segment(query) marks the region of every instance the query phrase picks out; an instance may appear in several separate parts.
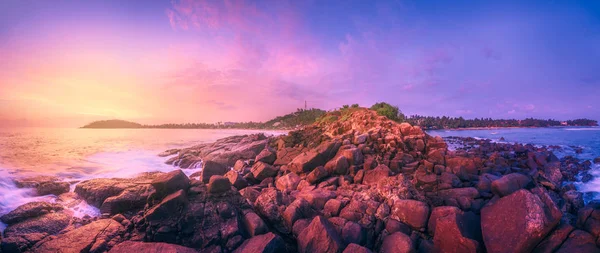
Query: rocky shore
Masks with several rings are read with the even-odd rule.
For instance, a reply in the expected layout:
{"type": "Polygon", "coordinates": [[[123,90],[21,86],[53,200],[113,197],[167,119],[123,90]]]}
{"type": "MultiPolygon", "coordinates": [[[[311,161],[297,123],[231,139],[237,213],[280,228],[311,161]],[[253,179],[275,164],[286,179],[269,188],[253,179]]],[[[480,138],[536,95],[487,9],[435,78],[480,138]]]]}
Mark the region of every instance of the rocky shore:
{"type": "Polygon", "coordinates": [[[333,252],[357,253],[366,252],[600,252],[600,202],[592,201],[585,205],[584,195],[575,188],[574,182],[590,179],[591,161],[580,161],[572,157],[557,158],[550,147],[497,143],[469,138],[435,138],[406,123],[399,124],[366,109],[359,109],[330,121],[324,121],[279,137],[268,137],[261,134],[231,137],[181,150],[169,150],[162,153],[168,163],[181,168],[169,173],[147,173],[132,179],[94,179],[77,183],[74,192],[69,192],[69,185],[49,176],[16,180],[19,187],[35,188],[38,194],[56,194],[58,203],[34,202],[23,205],[0,218],[7,226],[1,241],[1,252],[296,252],[304,253],[333,252]],[[83,200],[100,209],[102,216],[77,218],[66,208],[83,200]],[[202,171],[188,177],[182,170],[202,166],[202,171]],[[450,150],[447,143],[459,144],[460,148],[450,150]]]}

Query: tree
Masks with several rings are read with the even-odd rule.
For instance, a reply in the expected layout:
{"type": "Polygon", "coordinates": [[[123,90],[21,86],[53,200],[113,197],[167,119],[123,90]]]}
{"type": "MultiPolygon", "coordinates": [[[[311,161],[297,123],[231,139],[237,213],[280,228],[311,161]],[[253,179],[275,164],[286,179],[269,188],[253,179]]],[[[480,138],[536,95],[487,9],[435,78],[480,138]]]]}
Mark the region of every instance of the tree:
{"type": "Polygon", "coordinates": [[[393,106],[387,103],[383,102],[381,102],[374,104],[370,109],[375,111],[379,114],[377,115],[385,116],[391,120],[399,122],[401,122],[405,120],[405,115],[401,112],[397,106],[393,106]]]}

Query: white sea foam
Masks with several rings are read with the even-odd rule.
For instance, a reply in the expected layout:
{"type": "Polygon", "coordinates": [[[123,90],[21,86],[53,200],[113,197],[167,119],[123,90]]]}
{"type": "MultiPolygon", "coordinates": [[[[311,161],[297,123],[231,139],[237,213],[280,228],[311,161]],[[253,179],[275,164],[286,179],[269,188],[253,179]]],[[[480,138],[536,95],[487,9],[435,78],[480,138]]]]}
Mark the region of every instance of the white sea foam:
{"type": "Polygon", "coordinates": [[[570,131],[600,131],[600,127],[591,127],[587,128],[566,128],[563,130],[570,131]]]}

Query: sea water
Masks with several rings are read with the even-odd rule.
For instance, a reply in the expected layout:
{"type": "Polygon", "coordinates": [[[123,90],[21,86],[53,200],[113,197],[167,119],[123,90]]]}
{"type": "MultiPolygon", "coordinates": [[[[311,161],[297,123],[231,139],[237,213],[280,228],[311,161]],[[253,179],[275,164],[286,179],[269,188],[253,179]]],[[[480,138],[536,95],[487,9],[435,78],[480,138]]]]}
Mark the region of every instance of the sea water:
{"type": "MultiPolygon", "coordinates": [[[[56,176],[65,181],[72,183],[71,192],[77,183],[83,180],[95,178],[122,178],[133,177],[143,172],[168,172],[179,168],[165,164],[167,157],[158,157],[159,153],[171,148],[184,148],[230,136],[263,132],[268,135],[280,135],[285,131],[190,129],[86,129],[64,128],[0,128],[0,216],[23,204],[38,200],[50,202],[56,201],[56,196],[34,196],[32,189],[20,189],[15,186],[12,178],[39,175],[56,176]]],[[[72,208],[76,217],[87,215],[94,216],[100,214],[97,209],[83,202],[72,208]]],[[[184,169],[185,174],[191,175],[199,169],[184,169]]],[[[0,222],[0,232],[3,226],[0,222]]]]}

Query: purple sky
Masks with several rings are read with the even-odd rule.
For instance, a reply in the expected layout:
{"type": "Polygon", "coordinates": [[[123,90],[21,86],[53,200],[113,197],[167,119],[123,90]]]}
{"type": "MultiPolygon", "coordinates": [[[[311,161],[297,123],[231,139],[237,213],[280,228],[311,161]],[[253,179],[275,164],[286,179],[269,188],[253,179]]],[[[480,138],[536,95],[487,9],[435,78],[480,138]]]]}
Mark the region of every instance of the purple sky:
{"type": "Polygon", "coordinates": [[[365,107],[382,100],[397,105],[407,114],[463,116],[463,117],[522,118],[529,117],[566,119],[586,117],[600,120],[600,2],[594,1],[250,1],[28,1],[6,0],[0,2],[0,81],[0,120],[7,122],[33,121],[53,125],[57,121],[75,124],[97,119],[120,118],[149,123],[265,120],[303,107],[305,99],[311,107],[330,109],[355,102],[365,107]]]}

